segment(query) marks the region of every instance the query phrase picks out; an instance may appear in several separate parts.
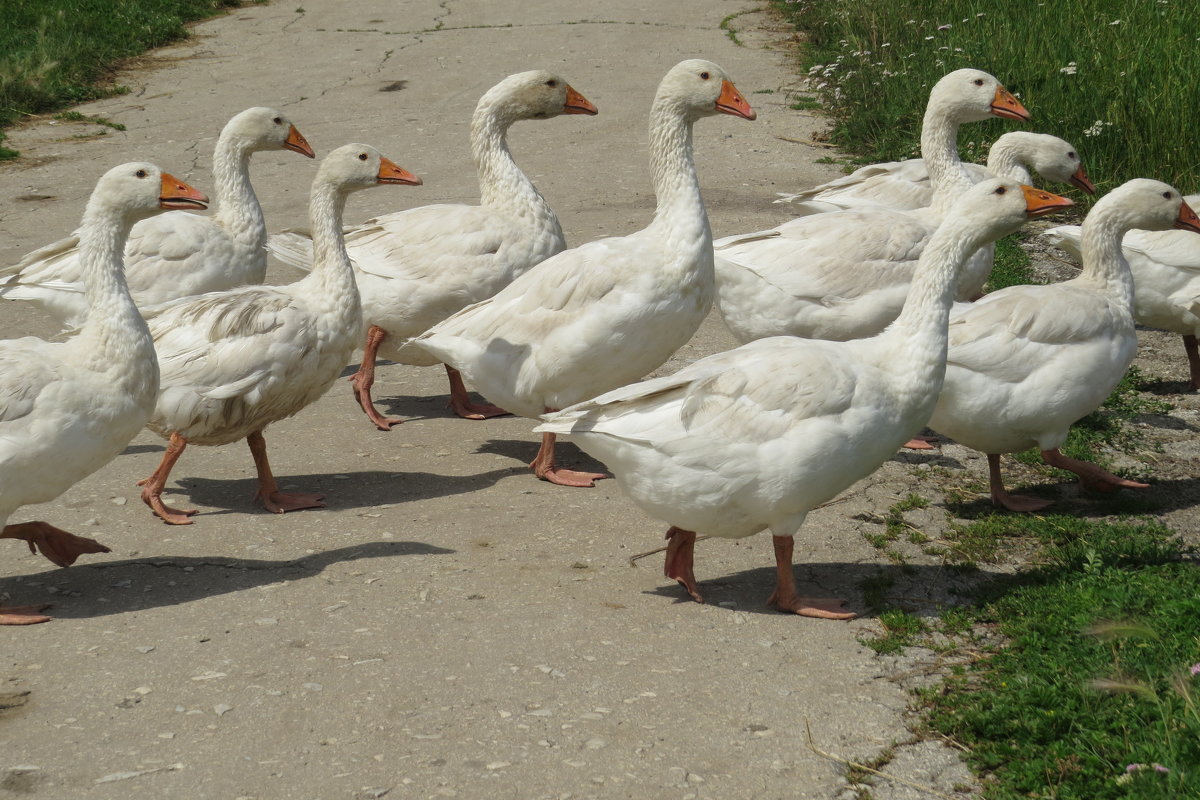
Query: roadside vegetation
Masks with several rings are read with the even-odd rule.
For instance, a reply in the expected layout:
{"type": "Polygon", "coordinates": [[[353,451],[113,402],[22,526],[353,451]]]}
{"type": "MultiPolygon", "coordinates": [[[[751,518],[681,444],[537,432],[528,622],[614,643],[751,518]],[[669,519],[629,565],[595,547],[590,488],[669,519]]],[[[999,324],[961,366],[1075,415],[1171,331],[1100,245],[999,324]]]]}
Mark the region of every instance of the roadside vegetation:
{"type": "MultiPolygon", "coordinates": [[[[984,502],[947,496],[948,526],[936,544],[948,564],[1009,561],[1024,565],[1014,577],[989,586],[971,607],[946,609],[939,620],[917,617],[887,604],[887,587],[875,587],[883,634],[863,643],[884,654],[918,645],[961,658],[942,683],[921,693],[928,733],[962,745],[990,800],[1025,798],[1200,798],[1200,571],[1195,554],[1165,526],[1127,514],[1146,510],[1136,499],[1098,502],[1090,517],[999,514],[984,502]]],[[[1032,130],[1055,134],[1076,145],[1101,193],[1135,177],[1157,177],[1189,193],[1199,188],[1200,140],[1181,134],[1195,106],[1194,60],[1200,44],[1190,5],[1176,0],[1082,0],[1069,9],[1053,3],[948,0],[934,5],[913,0],[773,0],[802,35],[801,69],[811,77],[811,93],[832,120],[831,141],[851,155],[846,165],[919,156],[919,127],[930,86],[952,69],[971,66],[993,72],[1033,113],[1032,130]]],[[[1103,408],[1077,423],[1063,452],[1108,464],[1107,453],[1146,454],[1131,420],[1170,409],[1145,391],[1145,378],[1133,369],[1103,408]]],[[[1016,243],[1002,241],[989,290],[1033,280],[1028,258],[1016,243]]],[[[1000,120],[963,126],[959,144],[965,160],[983,161],[989,143],[1014,125],[1000,120]]],[[[906,528],[903,512],[915,506],[911,497],[897,502],[875,535],[882,551],[916,535],[906,528]]],[[[1033,450],[1016,458],[1047,472],[1033,450]]],[[[1084,210],[1091,204],[1072,193],[1084,210]]]]}
{"type": "Polygon", "coordinates": [[[127,91],[108,80],[112,66],[121,60],[187,36],[185,23],[215,15],[223,9],[243,4],[238,0],[6,0],[0,7],[0,160],[14,158],[18,153],[4,146],[3,129],[26,117],[60,109],[65,106],[127,91]]]}
{"type": "MultiPolygon", "coordinates": [[[[834,122],[831,141],[871,162],[919,155],[919,127],[930,87],[945,73],[966,66],[990,71],[1021,99],[1033,116],[1030,129],[1060,136],[1076,146],[1101,193],[1134,177],[1151,177],[1171,183],[1186,193],[1195,191],[1200,159],[1200,141],[1186,132],[1196,104],[1195,72],[1200,41],[1192,4],[1178,0],[1080,0],[1067,8],[1052,2],[1005,2],[1001,0],[947,0],[933,4],[919,0],[836,0],[775,0],[775,5],[803,33],[802,66],[813,79],[813,87],[834,122]]],[[[988,144],[1015,124],[998,120],[963,126],[960,144],[965,159],[981,161],[988,144]]]]}

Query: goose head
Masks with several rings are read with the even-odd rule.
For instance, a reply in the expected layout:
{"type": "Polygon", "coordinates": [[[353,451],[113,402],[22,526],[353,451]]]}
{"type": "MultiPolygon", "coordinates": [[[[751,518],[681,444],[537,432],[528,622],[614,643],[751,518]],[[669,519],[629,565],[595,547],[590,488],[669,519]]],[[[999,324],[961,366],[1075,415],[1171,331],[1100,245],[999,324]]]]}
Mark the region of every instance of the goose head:
{"type": "Polygon", "coordinates": [[[358,143],[351,143],[333,150],[321,162],[315,182],[333,186],[343,193],[349,193],[380,184],[422,185],[421,179],[390,161],[369,145],[358,143]]]}
{"type": "Polygon", "coordinates": [[[928,111],[947,115],[959,122],[969,122],[982,121],[992,115],[1027,122],[1031,117],[1025,107],[989,73],[979,70],[967,68],[953,71],[942,77],[931,90],[928,111]]]}
{"type": "Polygon", "coordinates": [[[1175,228],[1200,233],[1200,219],[1178,191],[1166,183],[1149,179],[1133,179],[1111,191],[1097,202],[1090,213],[1095,214],[1103,209],[1120,208],[1123,214],[1122,227],[1156,231],[1175,228]]]}
{"type": "Polygon", "coordinates": [[[692,120],[721,113],[728,114],[750,120],[756,119],[756,113],[734,85],[720,66],[712,62],[699,59],[689,59],[679,63],[668,72],[659,85],[655,104],[668,102],[679,108],[687,119],[692,120]]]}
{"type": "Polygon", "coordinates": [[[254,152],[266,150],[288,149],[311,158],[315,156],[313,149],[288,118],[279,111],[268,107],[254,107],[237,114],[228,122],[221,135],[235,138],[247,151],[254,152]]]}
{"type": "Polygon", "coordinates": [[[598,113],[596,107],[560,77],[553,73],[542,70],[533,70],[509,76],[493,87],[480,99],[479,109],[490,108],[510,122],[526,119],[545,119],[565,114],[579,114],[594,115],[598,113]]]}
{"type": "Polygon", "coordinates": [[[209,199],[197,190],[148,162],[131,162],[110,169],[98,181],[89,204],[113,211],[128,219],[139,220],[150,216],[160,209],[205,209],[209,199]]]}
{"type": "Polygon", "coordinates": [[[1010,180],[997,178],[980,182],[959,197],[953,217],[966,221],[979,236],[981,241],[992,241],[1017,230],[1028,220],[1071,206],[1073,202],[1066,198],[1010,180]]]}
{"type": "Polygon", "coordinates": [[[1017,151],[1025,163],[1047,181],[1059,183],[1068,183],[1089,194],[1095,194],[1096,190],[1087,175],[1077,151],[1071,144],[1055,136],[1028,132],[1010,132],[999,138],[1013,137],[1017,142],[1017,151]]]}

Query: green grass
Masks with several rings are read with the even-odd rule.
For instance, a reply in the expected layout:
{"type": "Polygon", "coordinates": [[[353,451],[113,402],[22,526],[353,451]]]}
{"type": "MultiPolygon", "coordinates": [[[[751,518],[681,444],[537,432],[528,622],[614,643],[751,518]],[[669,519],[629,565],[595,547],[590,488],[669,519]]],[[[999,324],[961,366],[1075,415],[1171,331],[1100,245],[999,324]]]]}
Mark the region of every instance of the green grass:
{"type": "MultiPolygon", "coordinates": [[[[1018,95],[1034,117],[1030,128],[1059,136],[1076,145],[1101,192],[1135,177],[1153,177],[1194,192],[1200,159],[1200,140],[1183,132],[1196,109],[1195,57],[1200,41],[1192,4],[1175,0],[1082,0],[1069,6],[1038,0],[888,0],[775,0],[776,5],[808,40],[803,57],[834,120],[833,142],[879,162],[918,154],[919,126],[930,87],[945,73],[966,66],[988,70],[1018,95]]],[[[998,120],[964,126],[960,142],[965,159],[979,160],[987,145],[1015,124],[998,120]]]]}
{"type": "MultiPolygon", "coordinates": [[[[1007,640],[966,671],[925,694],[931,706],[927,725],[967,746],[971,765],[988,776],[983,796],[997,800],[1021,798],[1200,798],[1200,678],[1189,671],[1200,659],[1196,620],[1200,618],[1200,568],[1184,559],[1184,550],[1168,529],[1154,523],[1086,523],[1071,517],[1006,516],[988,520],[992,533],[1037,541],[1044,566],[997,590],[998,597],[976,612],[975,624],[996,625],[1007,640]],[[1145,768],[1127,772],[1128,764],[1145,764],[1145,768]]],[[[942,629],[966,627],[960,610],[942,629]]]]}
{"type": "Polygon", "coordinates": [[[3,146],[3,129],[26,115],[34,115],[121,92],[122,88],[103,84],[112,66],[120,60],[185,37],[187,22],[212,16],[225,8],[241,5],[240,0],[6,0],[0,7],[0,159],[16,157],[16,152],[3,146]]]}
{"type": "Polygon", "coordinates": [[[985,288],[986,293],[1015,285],[1022,285],[1034,283],[1032,263],[1028,254],[1019,244],[1023,235],[1019,233],[1002,238],[996,242],[994,263],[985,288]]]}

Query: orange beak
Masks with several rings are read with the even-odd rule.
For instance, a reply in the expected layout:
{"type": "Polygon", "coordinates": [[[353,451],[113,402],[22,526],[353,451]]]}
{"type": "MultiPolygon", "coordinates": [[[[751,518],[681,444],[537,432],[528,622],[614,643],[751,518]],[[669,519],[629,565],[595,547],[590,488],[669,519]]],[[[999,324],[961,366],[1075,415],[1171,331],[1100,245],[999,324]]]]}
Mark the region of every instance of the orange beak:
{"type": "Polygon", "coordinates": [[[724,80],[722,84],[722,91],[715,104],[716,111],[752,120],[756,119],[756,113],[734,85],[729,80],[724,80]]]}
{"type": "Polygon", "coordinates": [[[1075,205],[1072,200],[1023,184],[1021,188],[1026,201],[1027,215],[1031,217],[1039,217],[1070,206],[1075,205]]]}
{"type": "Polygon", "coordinates": [[[422,185],[421,179],[386,158],[381,158],[380,165],[377,175],[377,182],[387,184],[422,185]]]}
{"type": "Polygon", "coordinates": [[[184,182],[165,172],[161,172],[161,186],[159,202],[160,207],[168,209],[207,209],[208,197],[184,182]]]}
{"type": "Polygon", "coordinates": [[[998,86],[991,107],[991,113],[996,116],[1023,121],[1030,121],[1030,115],[1023,105],[1007,90],[1003,86],[998,86]]]}
{"type": "Polygon", "coordinates": [[[596,115],[599,110],[582,95],[575,90],[569,85],[566,86],[566,99],[563,110],[563,114],[579,114],[596,115]]]}
{"type": "Polygon", "coordinates": [[[314,151],[303,136],[293,124],[289,128],[289,133],[284,145],[285,149],[289,149],[311,158],[315,157],[314,151]]]}
{"type": "Polygon", "coordinates": [[[1200,218],[1187,202],[1183,201],[1176,221],[1173,227],[1177,229],[1194,231],[1193,232],[1200,233],[1200,218]]]}
{"type": "Polygon", "coordinates": [[[1089,180],[1082,163],[1069,180],[1070,184],[1089,194],[1096,194],[1096,189],[1094,184],[1089,180]]]}

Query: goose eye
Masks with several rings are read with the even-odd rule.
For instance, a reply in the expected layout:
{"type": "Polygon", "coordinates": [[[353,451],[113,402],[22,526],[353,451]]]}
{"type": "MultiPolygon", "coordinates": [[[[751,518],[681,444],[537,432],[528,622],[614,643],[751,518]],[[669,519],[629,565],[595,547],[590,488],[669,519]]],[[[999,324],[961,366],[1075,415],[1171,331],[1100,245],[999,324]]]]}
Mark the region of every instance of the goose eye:
{"type": "Polygon", "coordinates": [[[553,88],[557,87],[557,81],[553,79],[546,81],[545,85],[551,88],[553,88]]]}
{"type": "Polygon", "coordinates": [[[709,80],[710,78],[710,73],[706,71],[701,73],[700,72],[700,77],[704,80],[709,80]]]}
{"type": "Polygon", "coordinates": [[[1006,187],[1001,186],[996,189],[994,193],[998,195],[1004,195],[1007,191],[1006,187]]]}
{"type": "Polygon", "coordinates": [[[1077,154],[1073,151],[1071,151],[1067,154],[1068,158],[1069,158],[1073,160],[1077,158],[1077,154]]]}
{"type": "Polygon", "coordinates": [[[1172,199],[1173,196],[1171,192],[1165,192],[1161,195],[1166,199],[1172,199]]]}
{"type": "Polygon", "coordinates": [[[367,161],[368,159],[368,154],[364,152],[365,153],[362,153],[358,154],[357,158],[361,161],[367,161]]]}
{"type": "Polygon", "coordinates": [[[273,119],[273,123],[277,125],[282,125],[283,121],[281,117],[276,117],[274,118],[273,119]]]}
{"type": "Polygon", "coordinates": [[[977,86],[983,86],[984,84],[984,80],[979,78],[978,78],[973,81],[973,83],[977,86]]]}
{"type": "Polygon", "coordinates": [[[146,178],[148,174],[147,171],[143,169],[140,169],[135,172],[135,177],[142,179],[146,178]]]}

